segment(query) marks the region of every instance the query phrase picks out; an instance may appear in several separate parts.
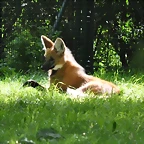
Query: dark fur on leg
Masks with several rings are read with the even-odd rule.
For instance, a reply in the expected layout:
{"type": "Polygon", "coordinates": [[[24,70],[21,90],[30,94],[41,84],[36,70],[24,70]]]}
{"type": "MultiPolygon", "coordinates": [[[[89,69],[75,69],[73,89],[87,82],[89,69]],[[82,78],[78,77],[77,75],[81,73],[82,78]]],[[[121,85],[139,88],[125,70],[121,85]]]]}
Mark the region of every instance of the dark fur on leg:
{"type": "Polygon", "coordinates": [[[43,90],[46,89],[46,88],[41,85],[37,82],[33,80],[27,80],[23,85],[23,87],[27,86],[35,88],[37,88],[37,87],[43,90]]]}

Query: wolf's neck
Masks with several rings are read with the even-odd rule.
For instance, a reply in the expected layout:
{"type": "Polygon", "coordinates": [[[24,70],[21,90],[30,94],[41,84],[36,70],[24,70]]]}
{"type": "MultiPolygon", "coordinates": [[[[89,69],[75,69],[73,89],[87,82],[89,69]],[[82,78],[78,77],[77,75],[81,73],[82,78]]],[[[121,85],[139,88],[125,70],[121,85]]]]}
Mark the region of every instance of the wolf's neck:
{"type": "Polygon", "coordinates": [[[65,55],[65,62],[71,64],[68,66],[76,67],[84,71],[86,70],[75,60],[75,59],[70,49],[68,48],[66,48],[65,55]]]}
{"type": "Polygon", "coordinates": [[[70,66],[72,70],[74,67],[79,69],[80,70],[84,71],[85,72],[84,68],[79,64],[77,62],[71,52],[70,49],[66,48],[64,55],[64,59],[65,63],[63,64],[59,64],[55,66],[52,70],[57,71],[61,70],[62,68],[63,70],[66,69],[68,66],[70,69],[70,66]]]}

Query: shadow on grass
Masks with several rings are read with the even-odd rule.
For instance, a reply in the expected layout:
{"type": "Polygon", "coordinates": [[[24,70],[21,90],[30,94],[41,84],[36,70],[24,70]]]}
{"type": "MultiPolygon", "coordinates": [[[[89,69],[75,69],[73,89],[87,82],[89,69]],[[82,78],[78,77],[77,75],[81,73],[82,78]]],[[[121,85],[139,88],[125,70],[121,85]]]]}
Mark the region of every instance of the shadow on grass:
{"type": "Polygon", "coordinates": [[[144,126],[144,113],[143,115],[144,107],[144,103],[142,98],[136,99],[138,98],[127,97],[123,98],[123,95],[118,96],[114,96],[106,99],[102,98],[86,98],[82,100],[73,99],[66,98],[67,96],[54,91],[52,96],[51,93],[43,93],[39,92],[35,97],[28,95],[16,99],[11,101],[3,102],[1,100],[0,106],[1,110],[0,111],[0,139],[5,141],[7,140],[16,141],[24,137],[25,137],[36,142],[38,141],[36,134],[39,129],[46,128],[53,128],[57,130],[59,135],[60,134],[66,138],[59,140],[59,143],[68,142],[73,143],[88,142],[93,143],[96,139],[96,143],[101,143],[106,142],[110,143],[112,141],[116,143],[118,142],[134,142],[132,141],[141,142],[144,140],[143,136],[144,126]]]}

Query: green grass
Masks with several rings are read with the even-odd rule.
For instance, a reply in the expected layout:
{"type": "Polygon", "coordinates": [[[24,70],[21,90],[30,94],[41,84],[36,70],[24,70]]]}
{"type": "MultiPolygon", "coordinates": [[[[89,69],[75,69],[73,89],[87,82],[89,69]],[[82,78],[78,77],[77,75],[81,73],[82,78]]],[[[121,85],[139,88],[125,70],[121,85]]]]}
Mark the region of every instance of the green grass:
{"type": "MultiPolygon", "coordinates": [[[[144,75],[140,74],[139,75],[121,74],[96,74],[100,77],[115,82],[120,88],[123,92],[119,95],[114,95],[109,98],[102,98],[98,96],[94,98],[90,96],[84,99],[70,99],[65,93],[61,93],[54,89],[50,89],[50,90],[46,92],[35,89],[28,87],[23,88],[22,85],[26,80],[32,78],[31,76],[21,76],[18,74],[9,77],[1,78],[0,85],[0,143],[4,143],[15,144],[21,139],[27,139],[32,141],[38,144],[44,144],[48,143],[53,144],[57,143],[60,144],[143,144],[144,140],[144,75]],[[52,128],[56,130],[58,135],[59,133],[62,137],[59,139],[48,139],[38,140],[36,135],[39,130],[44,128],[52,128]]],[[[34,75],[33,78],[41,83],[47,84],[46,77],[41,75],[34,75]]]]}

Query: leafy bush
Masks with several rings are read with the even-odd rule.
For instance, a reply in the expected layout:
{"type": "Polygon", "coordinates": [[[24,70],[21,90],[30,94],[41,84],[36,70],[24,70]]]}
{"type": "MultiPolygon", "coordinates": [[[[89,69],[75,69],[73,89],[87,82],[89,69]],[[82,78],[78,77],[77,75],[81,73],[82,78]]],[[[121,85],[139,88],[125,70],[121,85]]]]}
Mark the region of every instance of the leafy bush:
{"type": "MultiPolygon", "coordinates": [[[[23,29],[19,27],[18,26],[15,32],[14,32],[10,38],[13,39],[7,44],[7,48],[5,50],[6,54],[6,58],[5,61],[9,67],[15,68],[16,71],[21,71],[19,70],[26,71],[30,69],[40,69],[40,67],[43,62],[43,58],[42,58],[44,53],[42,51],[42,46],[41,42],[40,37],[42,34],[46,35],[48,34],[47,30],[48,31],[52,30],[51,29],[51,27],[47,26],[43,26],[41,27],[37,27],[36,31],[29,28],[23,29]]],[[[55,32],[52,38],[53,39],[59,35],[59,32],[55,32]]]]}

